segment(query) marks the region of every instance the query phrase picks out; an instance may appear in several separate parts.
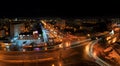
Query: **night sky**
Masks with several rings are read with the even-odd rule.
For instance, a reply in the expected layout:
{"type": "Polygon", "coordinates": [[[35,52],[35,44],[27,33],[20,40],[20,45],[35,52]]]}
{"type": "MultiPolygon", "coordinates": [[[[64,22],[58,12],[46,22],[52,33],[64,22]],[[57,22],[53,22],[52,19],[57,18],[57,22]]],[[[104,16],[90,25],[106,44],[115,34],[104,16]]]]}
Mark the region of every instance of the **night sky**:
{"type": "Polygon", "coordinates": [[[94,4],[94,5],[91,3],[89,4],[85,3],[87,4],[78,5],[82,3],[78,3],[77,6],[75,3],[71,4],[70,2],[70,4],[66,3],[62,4],[62,3],[57,4],[49,3],[51,4],[43,3],[45,4],[41,3],[43,4],[39,3],[33,3],[25,2],[24,4],[22,3],[11,3],[7,2],[10,4],[5,3],[7,4],[2,4],[0,7],[0,17],[69,17],[67,18],[72,17],[88,17],[101,16],[99,17],[104,16],[120,16],[120,11],[118,7],[117,5],[117,7],[110,4],[110,5],[105,6],[101,4],[99,5],[94,4]]]}

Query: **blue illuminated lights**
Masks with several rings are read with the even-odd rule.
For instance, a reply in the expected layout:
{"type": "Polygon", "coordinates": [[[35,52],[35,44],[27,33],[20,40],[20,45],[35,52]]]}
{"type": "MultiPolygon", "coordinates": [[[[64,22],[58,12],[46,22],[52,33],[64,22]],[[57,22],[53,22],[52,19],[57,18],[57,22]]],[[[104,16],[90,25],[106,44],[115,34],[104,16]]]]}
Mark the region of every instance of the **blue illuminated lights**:
{"type": "Polygon", "coordinates": [[[37,29],[36,27],[36,29],[32,31],[32,34],[29,34],[29,32],[26,33],[25,31],[25,33],[20,31],[20,26],[23,24],[20,24],[14,25],[14,36],[11,40],[12,45],[17,45],[19,48],[18,47],[19,51],[26,51],[23,47],[25,46],[30,47],[30,46],[35,48],[33,50],[37,51],[41,49],[37,47],[33,47],[39,45],[39,44],[43,45],[41,44],[46,44],[47,41],[48,43],[48,34],[47,36],[48,31],[43,27],[41,23],[37,24],[39,25],[37,29]],[[41,30],[42,32],[43,33],[40,32],[41,30]],[[31,45],[32,43],[33,45],[34,46],[31,45]]]}

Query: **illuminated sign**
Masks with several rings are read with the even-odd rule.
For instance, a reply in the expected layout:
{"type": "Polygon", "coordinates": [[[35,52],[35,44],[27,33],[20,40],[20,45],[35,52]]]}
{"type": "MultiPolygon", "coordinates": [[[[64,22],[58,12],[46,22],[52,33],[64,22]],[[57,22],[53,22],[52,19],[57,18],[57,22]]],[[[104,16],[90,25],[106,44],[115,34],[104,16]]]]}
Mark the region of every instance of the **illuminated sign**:
{"type": "Polygon", "coordinates": [[[33,35],[34,39],[38,39],[38,31],[33,31],[33,35]]]}
{"type": "Polygon", "coordinates": [[[33,31],[33,34],[38,34],[38,31],[33,31]]]}

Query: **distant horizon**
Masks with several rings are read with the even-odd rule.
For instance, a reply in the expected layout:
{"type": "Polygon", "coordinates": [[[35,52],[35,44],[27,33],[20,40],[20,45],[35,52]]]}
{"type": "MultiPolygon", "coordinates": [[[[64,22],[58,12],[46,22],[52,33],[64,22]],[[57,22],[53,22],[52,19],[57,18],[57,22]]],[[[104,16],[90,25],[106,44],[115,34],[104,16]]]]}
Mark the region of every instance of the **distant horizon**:
{"type": "Polygon", "coordinates": [[[27,19],[32,18],[30,19],[39,18],[37,19],[42,18],[55,18],[68,19],[85,19],[83,18],[88,19],[92,19],[96,18],[94,19],[104,18],[102,19],[107,18],[120,18],[120,16],[5,16],[1,17],[0,15],[0,19],[9,18],[9,19],[20,18],[24,18],[22,19],[27,18],[25,19],[29,18],[27,19]]]}

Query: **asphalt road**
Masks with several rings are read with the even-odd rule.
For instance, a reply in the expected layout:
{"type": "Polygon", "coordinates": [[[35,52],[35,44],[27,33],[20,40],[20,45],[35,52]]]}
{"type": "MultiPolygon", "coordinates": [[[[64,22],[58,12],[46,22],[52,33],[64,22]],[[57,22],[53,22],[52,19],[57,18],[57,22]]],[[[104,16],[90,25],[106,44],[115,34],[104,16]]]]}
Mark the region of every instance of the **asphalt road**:
{"type": "MultiPolygon", "coordinates": [[[[29,52],[25,55],[24,53],[17,53],[17,57],[16,54],[14,51],[12,54],[8,53],[2,53],[5,55],[1,55],[0,58],[0,66],[99,66],[98,64],[93,61],[93,59],[90,59],[86,58],[87,56],[85,53],[85,46],[87,45],[82,45],[80,46],[75,48],[71,48],[56,50],[51,51],[47,52],[41,52],[43,53],[39,52],[29,52]],[[2,57],[3,56],[5,57],[2,57]]],[[[89,43],[88,41],[87,43],[89,43]]]]}

